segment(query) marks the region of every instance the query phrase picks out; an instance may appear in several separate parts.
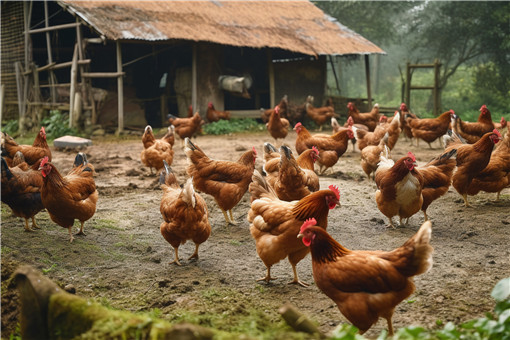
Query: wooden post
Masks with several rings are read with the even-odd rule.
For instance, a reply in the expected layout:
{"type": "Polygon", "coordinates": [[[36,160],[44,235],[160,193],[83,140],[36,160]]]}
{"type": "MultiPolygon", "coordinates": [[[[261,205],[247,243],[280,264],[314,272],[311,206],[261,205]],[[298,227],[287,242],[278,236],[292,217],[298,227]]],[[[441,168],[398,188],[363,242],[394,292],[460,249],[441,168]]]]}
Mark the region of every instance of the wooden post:
{"type": "Polygon", "coordinates": [[[23,85],[22,74],[23,72],[21,64],[21,62],[15,62],[16,81],[17,89],[18,101],[19,117],[20,117],[19,121],[21,124],[21,119],[24,115],[24,106],[23,89],[22,91],[23,85]]]}
{"type": "MultiPolygon", "coordinates": [[[[43,102],[41,100],[40,84],[39,79],[39,71],[37,65],[31,63],[33,73],[34,91],[34,102],[37,103],[43,102]]],[[[36,105],[35,110],[36,114],[37,124],[41,124],[40,123],[42,119],[42,107],[36,105]]]]}
{"type": "Polygon", "coordinates": [[[122,54],[120,41],[116,40],[116,48],[117,70],[119,74],[117,78],[118,92],[118,134],[122,133],[124,130],[124,118],[123,113],[124,115],[123,90],[123,85],[122,62],[122,54]]]}
{"type": "Polygon", "coordinates": [[[405,94],[405,103],[406,103],[408,108],[410,109],[411,105],[410,99],[411,85],[411,71],[410,64],[409,61],[406,65],[406,75],[405,94]]]}
{"type": "Polygon", "coordinates": [[[4,102],[5,94],[5,88],[4,84],[0,84],[0,122],[3,121],[4,102]]]}
{"type": "Polygon", "coordinates": [[[440,95],[439,81],[440,73],[440,67],[439,60],[435,58],[434,63],[434,88],[433,92],[434,104],[434,115],[439,115],[441,110],[440,95]]]}
{"type": "Polygon", "coordinates": [[[73,127],[74,121],[74,104],[76,88],[77,78],[77,71],[78,45],[76,42],[74,49],[73,57],[72,62],[70,80],[71,78],[70,91],[70,96],[69,117],[69,128],[73,127]]]}
{"type": "Polygon", "coordinates": [[[270,108],[274,108],[276,104],[275,103],[275,85],[274,70],[274,66],[272,62],[272,52],[270,48],[267,48],[267,55],[269,83],[270,106],[270,108]]]}
{"type": "Polygon", "coordinates": [[[198,112],[197,101],[197,44],[194,43],[192,47],[192,61],[191,78],[192,76],[191,83],[191,104],[194,112],[198,112]]]}
{"type": "Polygon", "coordinates": [[[334,64],[332,56],[330,54],[329,59],[329,60],[331,67],[335,80],[338,93],[339,95],[341,91],[340,87],[339,82],[335,68],[335,64],[334,64]]]}
{"type": "MultiPolygon", "coordinates": [[[[55,76],[53,70],[49,69],[49,82],[51,86],[50,88],[50,92],[53,105],[54,104],[56,103],[56,87],[52,85],[56,84],[55,83],[55,76]]],[[[45,34],[46,36],[46,40],[48,59],[48,64],[53,64],[51,45],[50,33],[48,30],[45,34]]],[[[47,2],[46,0],[44,1],[45,23],[45,27],[47,28],[49,27],[49,23],[48,8],[47,2]]]]}
{"type": "Polygon", "coordinates": [[[368,53],[366,56],[365,54],[365,66],[366,78],[367,94],[368,104],[368,108],[370,111],[372,107],[371,88],[370,69],[369,57],[368,53]]]}

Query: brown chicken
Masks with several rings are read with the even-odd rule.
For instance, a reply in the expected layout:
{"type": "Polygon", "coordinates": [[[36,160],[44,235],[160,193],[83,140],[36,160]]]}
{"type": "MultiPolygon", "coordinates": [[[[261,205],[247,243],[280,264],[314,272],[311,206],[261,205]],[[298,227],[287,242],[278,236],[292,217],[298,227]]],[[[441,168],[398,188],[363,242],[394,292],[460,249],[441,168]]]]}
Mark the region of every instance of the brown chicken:
{"type": "Polygon", "coordinates": [[[174,174],[166,162],[164,162],[165,170],[161,173],[160,180],[163,195],[160,206],[160,211],[164,221],[160,224],[160,231],[165,240],[175,249],[175,259],[170,264],[174,263],[180,266],[178,251],[178,247],[183,244],[188,240],[192,240],[195,244],[195,250],[189,259],[195,258],[198,259],[198,253],[199,245],[205,242],[209,237],[211,233],[211,226],[208,219],[208,211],[205,200],[197,193],[194,190],[191,177],[188,179],[181,189],[174,174]]]}
{"type": "MultiPolygon", "coordinates": [[[[37,170],[39,165],[38,161],[30,169],[26,163],[21,163],[10,169],[2,156],[1,161],[1,201],[6,204],[11,208],[13,215],[24,218],[25,220],[24,231],[34,231],[29,226],[28,219],[32,219],[32,227],[40,229],[35,220],[35,215],[39,212],[44,209],[41,198],[41,188],[43,184],[43,179],[41,173],[37,170]]],[[[17,160],[20,157],[16,156],[17,160]]]]}
{"type": "Polygon", "coordinates": [[[32,165],[37,162],[42,158],[47,156],[51,162],[51,151],[47,143],[46,138],[46,133],[44,127],[41,127],[40,131],[35,138],[32,145],[19,145],[12,137],[7,134],[2,132],[2,138],[3,142],[2,147],[2,155],[5,159],[8,165],[12,167],[12,159],[18,150],[23,154],[23,155],[27,164],[32,165]]]}
{"type": "MultiPolygon", "coordinates": [[[[144,165],[150,168],[151,175],[153,173],[151,168],[155,168],[157,173],[164,168],[163,161],[165,161],[171,165],[173,161],[174,152],[172,146],[168,141],[171,137],[167,133],[164,137],[160,139],[155,139],[151,126],[147,125],[145,129],[144,133],[142,137],[142,141],[144,149],[141,153],[141,160],[144,165]]],[[[171,136],[173,137],[173,132],[171,136]]]]}
{"type": "Polygon", "coordinates": [[[381,154],[388,158],[390,150],[387,145],[389,135],[386,133],[384,137],[380,141],[378,145],[370,145],[364,148],[361,152],[361,166],[363,170],[366,174],[370,182],[371,174],[375,182],[375,172],[378,166],[380,159],[381,154]]]}
{"type": "MultiPolygon", "coordinates": [[[[279,109],[280,113],[280,117],[286,118],[287,116],[288,99],[287,95],[284,95],[277,106],[279,109]]],[[[268,122],[271,115],[274,112],[275,108],[270,108],[272,109],[261,109],[261,118],[264,123],[268,122]]]]}
{"type": "MultiPolygon", "coordinates": [[[[355,124],[353,119],[350,115],[344,125],[345,128],[352,127],[350,128],[355,127],[358,129],[362,130],[369,131],[368,127],[366,125],[362,124],[355,124]]],[[[334,117],[332,118],[331,119],[331,123],[333,132],[337,132],[341,130],[341,126],[340,125],[334,117]]],[[[351,151],[355,152],[356,139],[355,137],[351,139],[352,147],[353,145],[353,150],[351,151]]]]}
{"type": "MultiPolygon", "coordinates": [[[[510,185],[510,133],[507,132],[501,143],[497,144],[492,154],[488,164],[482,171],[475,176],[469,186],[467,193],[469,195],[476,195],[479,191],[492,192],[497,193],[496,201],[498,201],[502,190],[510,185]]],[[[507,129],[510,130],[510,125],[507,129]]]]}
{"type": "Polygon", "coordinates": [[[171,116],[169,123],[175,127],[175,132],[181,139],[181,146],[184,147],[184,138],[190,138],[200,132],[201,127],[204,123],[199,113],[197,112],[190,118],[179,118],[171,116]]]}
{"type": "Polygon", "coordinates": [[[405,138],[410,140],[412,146],[412,141],[413,137],[412,133],[411,128],[407,123],[406,121],[406,117],[417,118],[416,114],[410,112],[410,111],[405,103],[401,103],[400,110],[400,116],[401,128],[405,138]]]}
{"type": "Polygon", "coordinates": [[[388,147],[392,150],[396,143],[400,134],[399,119],[399,113],[397,113],[395,118],[389,123],[384,123],[377,126],[372,132],[356,128],[355,126],[353,127],[354,137],[356,138],[358,147],[361,152],[365,147],[371,145],[378,145],[381,139],[388,133],[388,139],[386,143],[388,147]]]}
{"type": "Polygon", "coordinates": [[[83,230],[84,222],[88,220],[95,214],[98,195],[93,177],[95,171],[89,165],[85,155],[80,152],[75,160],[75,166],[66,176],[62,176],[54,165],[48,161],[47,157],[43,158],[40,164],[39,169],[42,174],[44,183],[41,189],[41,198],[44,206],[47,210],[52,220],[59,225],[68,229],[71,243],[74,239],[72,233],[72,229],[75,219],[79,220],[81,224],[80,230],[77,235],[85,235],[83,230]],[[81,159],[83,164],[76,166],[76,159],[81,159]]]}
{"type": "Polygon", "coordinates": [[[207,118],[209,122],[216,122],[222,119],[226,120],[230,120],[230,111],[226,111],[216,110],[212,102],[208,102],[208,107],[206,113],[206,118],[207,118]]]}
{"type": "Polygon", "coordinates": [[[280,107],[276,106],[270,116],[268,123],[266,123],[266,127],[272,137],[275,138],[275,144],[277,144],[277,139],[281,138],[284,140],[288,133],[288,129],[290,124],[288,120],[280,116],[280,107]]]}
{"type": "Polygon", "coordinates": [[[457,148],[457,154],[456,158],[457,162],[457,169],[453,175],[452,180],[452,185],[463,198],[465,207],[471,206],[470,205],[467,198],[470,185],[473,180],[489,163],[494,146],[496,144],[501,140],[501,135],[497,129],[494,130],[483,135],[482,138],[473,144],[463,144],[458,140],[451,143],[446,147],[446,152],[457,148]]]}
{"type": "MultiPolygon", "coordinates": [[[[279,171],[271,182],[268,175],[268,183],[272,186],[280,200],[287,201],[299,200],[300,199],[319,189],[319,179],[316,173],[312,170],[302,169],[293,155],[289,147],[285,146],[281,146],[280,151],[281,155],[279,165],[279,171]]],[[[305,157],[309,159],[311,157],[305,157]]],[[[310,154],[315,154],[314,152],[310,154]]]]}
{"type": "Polygon", "coordinates": [[[447,152],[445,152],[433,159],[423,166],[419,166],[419,172],[423,177],[424,183],[422,191],[423,201],[421,208],[424,214],[425,221],[429,219],[426,211],[432,202],[447,193],[452,181],[453,172],[456,166],[456,157],[457,149],[452,149],[447,152]]]}
{"type": "Polygon", "coordinates": [[[500,122],[498,122],[494,123],[494,127],[499,130],[502,135],[507,131],[506,129],[508,125],[508,123],[502,115],[500,122]]]}
{"type": "Polygon", "coordinates": [[[378,124],[379,120],[379,104],[377,103],[375,104],[370,112],[366,113],[360,113],[356,106],[353,102],[349,102],[347,106],[348,110],[348,116],[351,116],[356,124],[361,124],[366,125],[369,129],[369,131],[374,131],[374,130],[378,124]]]}
{"type": "Polygon", "coordinates": [[[423,202],[422,190],[424,181],[423,176],[415,168],[417,165],[415,157],[410,151],[407,156],[401,158],[395,162],[381,155],[381,160],[375,174],[375,181],[377,186],[377,190],[375,196],[378,208],[389,220],[389,226],[395,228],[392,219],[393,216],[399,216],[400,220],[400,226],[404,226],[403,219],[408,219],[420,210],[423,202]]]}
{"type": "Polygon", "coordinates": [[[300,123],[297,123],[293,129],[297,132],[297,136],[295,145],[296,151],[300,154],[306,150],[311,149],[314,145],[319,151],[319,158],[317,162],[319,166],[319,173],[322,174],[327,169],[335,165],[340,157],[344,154],[347,149],[349,139],[354,138],[353,132],[351,128],[345,128],[337,132],[330,136],[322,134],[320,135],[311,135],[309,131],[300,123]]]}
{"type": "Polygon", "coordinates": [[[248,189],[255,166],[257,154],[255,148],[242,154],[237,162],[222,160],[214,160],[208,157],[197,145],[193,144],[189,138],[186,138],[185,145],[185,152],[188,162],[187,173],[193,180],[193,184],[198,191],[203,192],[212,196],[218,205],[224,216],[227,224],[237,224],[233,218],[232,210],[239,202],[248,189]],[[228,210],[230,218],[226,215],[228,210]]]}
{"type": "Polygon", "coordinates": [[[455,121],[455,125],[454,129],[457,135],[461,136],[463,138],[470,144],[476,143],[483,135],[487,133],[492,131],[495,127],[492,121],[491,114],[486,105],[482,105],[480,109],[480,114],[478,118],[477,122],[464,122],[458,115],[454,115],[455,121]]]}
{"type": "Polygon", "coordinates": [[[453,110],[450,110],[443,113],[439,116],[435,118],[423,118],[425,119],[414,118],[411,116],[406,117],[406,123],[411,129],[412,136],[417,139],[417,146],[419,146],[419,140],[421,139],[428,143],[429,147],[432,148],[431,143],[437,139],[439,139],[441,147],[443,147],[442,142],[442,137],[447,131],[450,127],[450,123],[451,117],[455,114],[453,110]]]}
{"type": "Polygon", "coordinates": [[[341,313],[363,334],[382,317],[387,320],[389,336],[393,335],[392,316],[397,305],[412,294],[416,290],[412,277],[427,272],[432,266],[433,262],[432,255],[433,249],[430,243],[432,229],[430,221],[425,222],[416,233],[400,247],[388,252],[384,251],[349,250],[341,245],[329,235],[322,224],[312,219],[304,222],[298,236],[302,238],[303,244],[310,248],[314,281],[319,289],[336,303],[341,313]]]}
{"type": "Polygon", "coordinates": [[[313,100],[314,100],[313,96],[308,96],[305,106],[307,116],[312,120],[319,126],[319,130],[322,131],[323,125],[333,117],[335,116],[334,107],[330,106],[316,107],[313,106],[313,100]]]}
{"type": "Polygon", "coordinates": [[[300,227],[305,220],[312,217],[316,218],[325,229],[328,224],[327,220],[329,211],[340,204],[340,193],[337,187],[332,185],[327,189],[315,192],[297,201],[288,202],[279,200],[274,191],[256,169],[249,188],[251,195],[251,208],[248,213],[248,219],[250,223],[250,232],[255,241],[257,253],[267,268],[267,275],[259,280],[269,282],[275,279],[270,272],[272,266],[287,257],[292,267],[294,279],[289,283],[307,286],[307,284],[300,281],[297,274],[296,265],[308,254],[309,249],[297,239],[300,227]]]}

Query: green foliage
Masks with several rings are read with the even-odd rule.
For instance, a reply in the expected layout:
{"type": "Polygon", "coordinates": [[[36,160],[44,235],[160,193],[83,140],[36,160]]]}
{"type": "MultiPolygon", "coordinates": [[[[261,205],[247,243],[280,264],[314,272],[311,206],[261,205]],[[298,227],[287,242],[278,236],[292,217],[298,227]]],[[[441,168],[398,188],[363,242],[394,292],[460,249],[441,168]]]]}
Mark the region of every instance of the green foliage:
{"type": "Polygon", "coordinates": [[[242,119],[220,120],[217,122],[210,123],[205,125],[203,129],[204,133],[214,135],[219,135],[235,133],[249,131],[263,131],[264,127],[263,125],[258,123],[255,119],[243,118],[242,119]]]}
{"type": "Polygon", "coordinates": [[[2,125],[2,131],[12,136],[17,132],[19,127],[18,120],[10,120],[3,124],[2,125]]]}
{"type": "Polygon", "coordinates": [[[65,135],[78,135],[78,131],[73,128],[69,128],[69,119],[68,115],[64,115],[58,110],[51,110],[49,116],[44,118],[41,122],[41,126],[45,127],[47,138],[51,140],[65,135]]]}

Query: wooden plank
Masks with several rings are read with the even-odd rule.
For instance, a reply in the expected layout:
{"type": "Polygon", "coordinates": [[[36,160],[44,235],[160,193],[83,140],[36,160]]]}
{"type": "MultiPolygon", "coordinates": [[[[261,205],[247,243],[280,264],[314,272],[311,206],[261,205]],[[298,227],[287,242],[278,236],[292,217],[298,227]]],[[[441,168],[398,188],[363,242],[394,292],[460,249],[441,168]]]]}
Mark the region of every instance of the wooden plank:
{"type": "Polygon", "coordinates": [[[38,33],[42,33],[57,30],[70,28],[74,28],[81,25],[81,23],[77,22],[79,23],[74,23],[64,24],[46,27],[44,28],[30,30],[23,32],[25,33],[34,34],[38,33]]]}
{"type": "MultiPolygon", "coordinates": [[[[88,78],[117,78],[120,76],[124,76],[125,72],[93,72],[95,73],[88,72],[84,72],[82,76],[88,78]]],[[[122,70],[122,65],[121,68],[122,70]]]]}
{"type": "Polygon", "coordinates": [[[436,88],[433,86],[410,86],[410,89],[417,90],[433,90],[436,88]]]}
{"type": "Polygon", "coordinates": [[[123,91],[123,82],[122,61],[122,52],[121,48],[120,41],[116,40],[116,50],[117,70],[118,78],[117,76],[118,94],[118,134],[122,133],[124,129],[124,118],[123,114],[124,114],[123,91]]]}
{"type": "MultiPolygon", "coordinates": [[[[72,61],[68,62],[67,62],[56,64],[52,67],[53,70],[58,69],[69,67],[73,66],[72,65],[72,61]]],[[[91,60],[92,59],[87,59],[83,60],[79,60],[77,61],[78,65],[85,65],[90,64],[91,60]]]]}

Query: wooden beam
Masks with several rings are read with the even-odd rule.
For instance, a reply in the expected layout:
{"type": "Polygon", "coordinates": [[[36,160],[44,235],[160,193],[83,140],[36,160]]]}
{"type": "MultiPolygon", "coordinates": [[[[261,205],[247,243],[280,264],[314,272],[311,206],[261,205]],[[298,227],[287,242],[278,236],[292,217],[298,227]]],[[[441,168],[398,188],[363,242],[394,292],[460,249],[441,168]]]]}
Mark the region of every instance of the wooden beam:
{"type": "Polygon", "coordinates": [[[123,82],[122,61],[122,53],[120,41],[116,40],[116,51],[117,67],[117,71],[118,77],[117,75],[118,95],[118,134],[122,133],[124,129],[124,118],[123,87],[123,82]]]}
{"type": "MultiPolygon", "coordinates": [[[[66,62],[57,64],[53,63],[54,65],[52,68],[53,70],[58,69],[69,67],[73,66],[72,65],[72,61],[68,62],[66,62]]],[[[78,60],[77,63],[79,65],[85,65],[90,64],[91,60],[92,59],[87,59],[83,60],[78,60]]]]}
{"type": "MultiPolygon", "coordinates": [[[[118,78],[119,76],[123,76],[126,74],[123,72],[92,72],[94,73],[89,72],[85,72],[81,75],[84,77],[89,78],[118,78]]],[[[122,69],[122,66],[120,66],[120,69],[122,69]]]]}
{"type": "Polygon", "coordinates": [[[197,103],[197,44],[193,42],[192,51],[192,62],[191,87],[192,85],[191,92],[191,99],[192,103],[191,104],[194,112],[198,112],[197,103]]]}
{"type": "Polygon", "coordinates": [[[5,103],[4,101],[5,97],[5,88],[4,84],[0,84],[0,121],[3,121],[3,114],[5,103]]]}
{"type": "Polygon", "coordinates": [[[365,65],[366,79],[367,93],[368,107],[370,110],[372,106],[371,87],[370,68],[369,57],[368,53],[366,56],[365,54],[365,65]]]}
{"type": "MultiPolygon", "coordinates": [[[[53,63],[51,46],[51,40],[49,31],[47,31],[45,35],[46,35],[46,40],[48,59],[48,64],[52,64],[53,63]]],[[[44,1],[45,23],[45,27],[48,28],[49,26],[48,5],[48,1],[44,1]]],[[[56,103],[56,91],[54,87],[52,86],[50,89],[50,94],[52,99],[52,103],[56,103]]],[[[49,80],[50,84],[54,86],[55,80],[55,76],[52,70],[50,69],[49,76],[49,80]]]]}
{"type": "Polygon", "coordinates": [[[21,118],[24,114],[23,106],[24,98],[23,100],[22,81],[22,75],[23,71],[22,69],[21,62],[15,62],[16,78],[17,91],[18,99],[18,103],[19,115],[21,118]]]}
{"type": "Polygon", "coordinates": [[[59,25],[46,27],[44,28],[30,30],[26,30],[24,33],[34,34],[38,33],[42,33],[57,30],[70,28],[74,28],[81,25],[81,23],[77,22],[79,23],[72,23],[59,25]]]}

